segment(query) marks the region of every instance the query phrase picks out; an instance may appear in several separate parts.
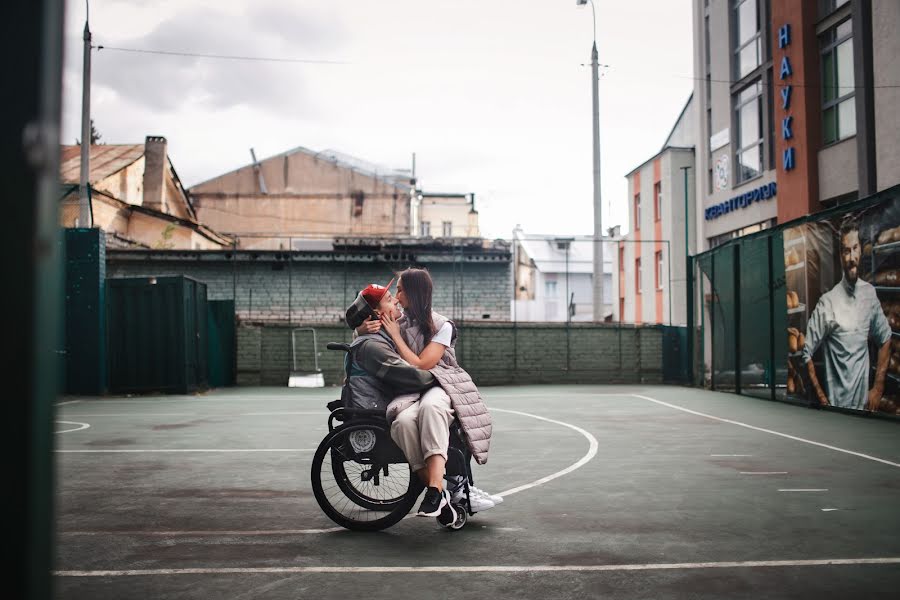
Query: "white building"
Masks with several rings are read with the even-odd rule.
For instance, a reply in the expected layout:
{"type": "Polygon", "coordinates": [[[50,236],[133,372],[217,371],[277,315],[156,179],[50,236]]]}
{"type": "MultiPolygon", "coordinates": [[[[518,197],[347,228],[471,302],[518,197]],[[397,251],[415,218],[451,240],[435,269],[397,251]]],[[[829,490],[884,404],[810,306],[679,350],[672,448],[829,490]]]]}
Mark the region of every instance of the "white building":
{"type": "MultiPolygon", "coordinates": [[[[689,99],[660,151],[628,174],[629,234],[620,238],[615,251],[618,274],[614,281],[616,302],[613,319],[619,322],[685,325],[687,320],[685,277],[685,215],[694,215],[694,140],[695,132],[693,98],[689,99]]],[[[695,223],[689,223],[689,234],[692,241],[697,234],[695,223]]]]}
{"type": "MultiPolygon", "coordinates": [[[[545,321],[563,322],[567,320],[567,306],[570,321],[589,322],[593,320],[593,240],[591,236],[573,236],[526,234],[518,226],[514,231],[514,258],[515,295],[512,308],[513,320],[538,322],[545,321]]],[[[603,292],[605,321],[612,318],[613,278],[616,245],[608,238],[604,238],[604,285],[603,292]]]]}

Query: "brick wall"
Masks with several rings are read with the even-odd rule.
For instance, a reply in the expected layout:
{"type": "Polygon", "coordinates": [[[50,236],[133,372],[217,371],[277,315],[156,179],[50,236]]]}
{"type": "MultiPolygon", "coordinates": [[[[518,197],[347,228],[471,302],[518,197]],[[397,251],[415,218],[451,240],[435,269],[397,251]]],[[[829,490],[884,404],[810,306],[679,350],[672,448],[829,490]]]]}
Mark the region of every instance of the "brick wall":
{"type": "MultiPolygon", "coordinates": [[[[472,323],[461,326],[457,353],[460,363],[479,385],[497,385],[543,383],[662,383],[662,335],[659,327],[601,326],[589,324],[574,324],[567,330],[564,324],[531,324],[515,326],[511,323],[472,323]]],[[[286,385],[291,368],[291,328],[285,325],[244,323],[237,329],[238,385],[286,385]]],[[[326,343],[332,341],[350,341],[350,331],[341,325],[316,325],[320,367],[327,385],[339,385],[343,376],[343,353],[325,350],[326,343]]],[[[297,333],[297,356],[300,369],[309,370],[314,366],[311,333],[297,333]]]]}
{"type": "MultiPolygon", "coordinates": [[[[341,260],[250,260],[212,260],[200,259],[201,254],[184,253],[178,258],[140,260],[135,258],[136,254],[125,251],[110,253],[107,259],[107,276],[111,278],[184,275],[206,283],[210,300],[235,299],[237,317],[244,322],[340,323],[346,308],[365,285],[372,282],[386,284],[400,267],[381,262],[345,262],[341,260]]],[[[459,265],[447,262],[425,264],[434,279],[434,309],[449,317],[464,321],[478,320],[505,321],[510,319],[511,274],[508,260],[459,265]]]]}

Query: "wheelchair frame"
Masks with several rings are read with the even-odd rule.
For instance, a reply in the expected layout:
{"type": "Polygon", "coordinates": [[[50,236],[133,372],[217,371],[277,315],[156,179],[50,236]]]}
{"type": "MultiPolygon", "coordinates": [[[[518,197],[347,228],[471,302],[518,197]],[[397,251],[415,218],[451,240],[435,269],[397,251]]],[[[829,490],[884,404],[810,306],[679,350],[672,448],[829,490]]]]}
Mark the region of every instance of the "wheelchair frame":
{"type": "MultiPolygon", "coordinates": [[[[410,470],[405,456],[390,436],[390,427],[383,411],[344,406],[350,397],[349,383],[346,379],[340,399],[328,403],[328,433],[317,448],[311,467],[312,486],[318,504],[328,517],[339,525],[351,530],[370,531],[382,530],[397,523],[408,514],[424,487],[417,475],[410,470]],[[363,492],[360,488],[378,487],[391,477],[391,465],[396,470],[405,464],[410,478],[403,494],[387,498],[377,498],[363,492]],[[330,475],[334,477],[336,485],[326,489],[323,482],[323,466],[326,459],[331,463],[330,475]],[[325,492],[336,487],[343,493],[345,502],[336,501],[325,492]],[[340,511],[356,507],[370,511],[353,517],[340,511]],[[354,463],[360,470],[352,476],[348,474],[346,464],[354,463]],[[376,519],[368,518],[373,512],[386,513],[376,519]]],[[[450,426],[447,463],[445,476],[451,496],[463,487],[463,502],[452,505],[458,517],[452,522],[445,522],[437,516],[438,523],[451,530],[461,529],[472,514],[469,487],[474,483],[471,468],[471,457],[458,422],[454,421],[450,426]]],[[[327,349],[349,352],[349,344],[329,343],[327,349]]],[[[345,360],[345,373],[349,379],[349,353],[345,360]]]]}

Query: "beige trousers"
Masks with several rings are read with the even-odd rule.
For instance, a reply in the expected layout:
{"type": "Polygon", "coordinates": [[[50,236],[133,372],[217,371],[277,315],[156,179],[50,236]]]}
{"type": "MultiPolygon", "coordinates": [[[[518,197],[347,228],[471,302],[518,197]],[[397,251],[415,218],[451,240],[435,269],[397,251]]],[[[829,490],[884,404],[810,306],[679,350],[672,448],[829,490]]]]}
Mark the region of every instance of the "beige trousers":
{"type": "Polygon", "coordinates": [[[391,437],[404,453],[413,471],[417,471],[425,467],[425,460],[434,455],[442,455],[446,461],[449,441],[449,426],[454,417],[449,397],[441,387],[433,387],[425,392],[420,399],[399,413],[391,425],[391,437]]]}

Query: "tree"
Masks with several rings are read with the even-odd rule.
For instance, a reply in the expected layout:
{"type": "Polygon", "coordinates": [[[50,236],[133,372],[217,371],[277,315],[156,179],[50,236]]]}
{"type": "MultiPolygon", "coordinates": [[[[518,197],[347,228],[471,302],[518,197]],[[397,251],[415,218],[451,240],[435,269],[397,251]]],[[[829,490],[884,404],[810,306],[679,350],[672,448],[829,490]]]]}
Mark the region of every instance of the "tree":
{"type": "MultiPolygon", "coordinates": [[[[90,124],[90,141],[91,145],[95,145],[102,144],[101,140],[102,136],[95,126],[94,120],[91,117],[90,124]]],[[[76,145],[80,145],[80,140],[76,137],[76,145]]]]}

